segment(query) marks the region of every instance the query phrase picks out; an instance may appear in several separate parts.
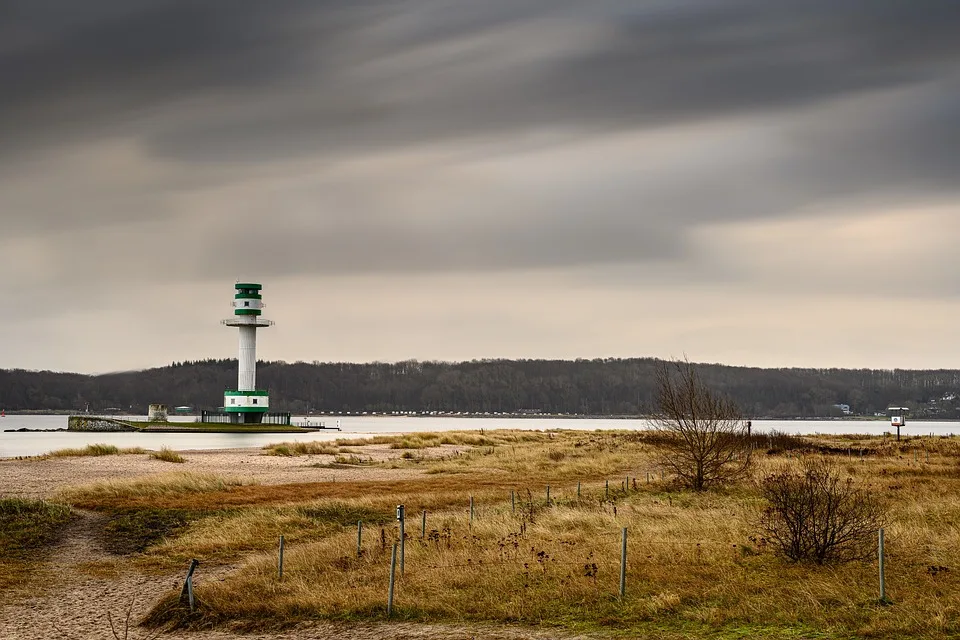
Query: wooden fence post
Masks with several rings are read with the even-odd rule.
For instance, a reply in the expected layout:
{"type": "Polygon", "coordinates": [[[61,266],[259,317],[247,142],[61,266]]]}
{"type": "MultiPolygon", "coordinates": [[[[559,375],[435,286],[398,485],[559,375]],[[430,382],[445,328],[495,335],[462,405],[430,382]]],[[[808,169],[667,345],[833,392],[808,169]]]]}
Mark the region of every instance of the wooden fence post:
{"type": "Polygon", "coordinates": [[[392,548],[390,574],[389,577],[388,600],[387,613],[388,617],[392,616],[394,595],[395,575],[398,543],[394,543],[392,548]]]}
{"type": "Polygon", "coordinates": [[[880,527],[878,534],[878,555],[879,575],[880,597],[880,603],[885,604],[888,602],[885,591],[885,559],[884,554],[884,529],[880,527]]]}

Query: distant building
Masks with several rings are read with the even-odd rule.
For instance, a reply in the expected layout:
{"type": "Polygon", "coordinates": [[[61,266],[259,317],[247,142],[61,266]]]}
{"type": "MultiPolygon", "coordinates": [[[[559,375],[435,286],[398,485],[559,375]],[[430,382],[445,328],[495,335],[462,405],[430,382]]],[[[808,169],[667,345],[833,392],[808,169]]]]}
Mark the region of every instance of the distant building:
{"type": "Polygon", "coordinates": [[[149,404],[148,413],[148,420],[151,421],[163,422],[167,421],[168,414],[168,410],[166,405],[158,403],[149,404]]]}
{"type": "Polygon", "coordinates": [[[845,415],[851,415],[852,411],[850,405],[840,403],[842,404],[836,404],[833,406],[837,408],[845,415]]]}

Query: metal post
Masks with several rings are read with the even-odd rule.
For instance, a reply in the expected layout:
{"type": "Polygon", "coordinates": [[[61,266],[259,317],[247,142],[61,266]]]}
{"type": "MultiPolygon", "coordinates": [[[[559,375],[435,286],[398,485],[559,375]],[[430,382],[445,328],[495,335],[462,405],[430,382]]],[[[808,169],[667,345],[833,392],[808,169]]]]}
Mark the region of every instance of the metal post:
{"type": "Polygon", "coordinates": [[[421,538],[424,539],[426,531],[427,512],[425,509],[422,513],[421,532],[421,538]]]}
{"type": "Polygon", "coordinates": [[[620,576],[619,595],[621,599],[625,597],[626,577],[627,549],[627,528],[623,527],[622,530],[621,557],[620,576]]]}
{"type": "Polygon", "coordinates": [[[389,581],[387,613],[388,617],[392,616],[394,595],[395,575],[398,543],[394,543],[392,549],[390,573],[389,581]]]}
{"type": "Polygon", "coordinates": [[[181,603],[183,598],[187,596],[190,589],[192,589],[192,576],[195,570],[200,563],[197,559],[192,559],[190,564],[188,570],[184,585],[181,592],[181,603]]]}
{"type": "Polygon", "coordinates": [[[885,577],[884,554],[884,529],[880,527],[878,537],[878,558],[879,570],[880,592],[880,603],[886,603],[887,601],[885,591],[885,577]]]}
{"type": "Polygon", "coordinates": [[[362,557],[362,521],[358,520],[357,525],[357,557],[362,557]]]}
{"type": "Polygon", "coordinates": [[[279,539],[279,545],[278,568],[278,576],[281,581],[283,577],[284,554],[285,540],[282,534],[279,539]]]}
{"type": "Polygon", "coordinates": [[[512,488],[511,491],[511,509],[514,514],[516,510],[515,505],[515,492],[512,488]]]}
{"type": "Polygon", "coordinates": [[[546,484],[546,503],[549,507],[550,503],[550,486],[546,484]]]}
{"type": "Polygon", "coordinates": [[[195,599],[194,595],[193,586],[192,576],[188,576],[186,580],[185,587],[187,591],[188,596],[188,600],[191,613],[195,612],[195,599]]]}
{"type": "Polygon", "coordinates": [[[474,517],[474,497],[470,495],[470,528],[472,529],[474,517]]]}
{"type": "Polygon", "coordinates": [[[605,480],[605,500],[609,500],[609,480],[605,480]]]}
{"type": "Polygon", "coordinates": [[[582,482],[578,481],[577,488],[577,497],[578,501],[580,500],[581,496],[581,483],[582,482]]]}

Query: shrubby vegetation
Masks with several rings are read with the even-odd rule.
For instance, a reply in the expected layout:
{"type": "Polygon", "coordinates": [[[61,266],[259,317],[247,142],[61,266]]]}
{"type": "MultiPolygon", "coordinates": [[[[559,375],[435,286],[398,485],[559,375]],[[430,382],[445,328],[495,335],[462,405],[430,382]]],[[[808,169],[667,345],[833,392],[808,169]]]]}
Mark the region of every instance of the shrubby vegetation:
{"type": "Polygon", "coordinates": [[[798,466],[782,468],[766,476],[761,483],[761,494],[767,504],[761,518],[761,527],[766,538],[783,555],[793,561],[810,561],[820,564],[868,559],[875,555],[878,530],[886,523],[886,508],[875,496],[858,485],[854,479],[844,474],[837,463],[821,458],[803,460],[798,466]]]}

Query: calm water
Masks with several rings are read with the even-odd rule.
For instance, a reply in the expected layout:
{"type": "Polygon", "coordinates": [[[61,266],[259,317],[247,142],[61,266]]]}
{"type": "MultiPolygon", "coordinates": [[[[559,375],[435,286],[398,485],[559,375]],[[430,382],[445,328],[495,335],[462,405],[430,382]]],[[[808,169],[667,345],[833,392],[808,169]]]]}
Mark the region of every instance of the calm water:
{"type": "MultiPolygon", "coordinates": [[[[281,441],[324,441],[338,438],[421,431],[469,430],[509,428],[531,430],[564,429],[578,430],[617,429],[641,430],[650,426],[645,420],[603,419],[410,417],[350,417],[327,417],[322,419],[326,426],[336,426],[339,420],[342,431],[317,432],[304,434],[156,433],[128,433],[42,432],[8,433],[0,431],[0,458],[43,454],[56,449],[80,447],[96,443],[112,444],[121,447],[141,447],[154,450],[166,447],[176,450],[188,450],[257,447],[281,441]]],[[[757,434],[773,430],[794,434],[881,434],[892,430],[887,421],[831,421],[827,420],[779,421],[755,420],[752,425],[757,434]]],[[[52,430],[67,427],[67,416],[26,416],[8,415],[0,419],[0,430],[23,428],[52,430]]],[[[901,431],[906,435],[944,435],[960,433],[960,422],[912,422],[901,431]]],[[[172,421],[192,422],[193,418],[171,418],[172,421]]],[[[294,423],[302,423],[306,418],[294,418],[294,423]]],[[[320,418],[313,417],[314,424],[320,418]]]]}

